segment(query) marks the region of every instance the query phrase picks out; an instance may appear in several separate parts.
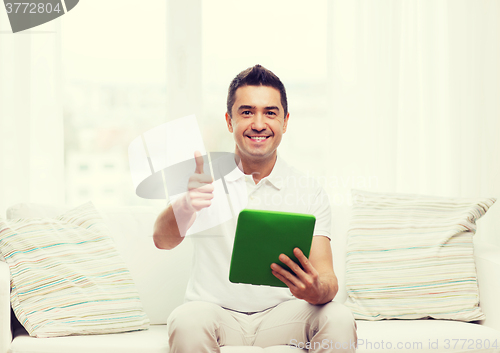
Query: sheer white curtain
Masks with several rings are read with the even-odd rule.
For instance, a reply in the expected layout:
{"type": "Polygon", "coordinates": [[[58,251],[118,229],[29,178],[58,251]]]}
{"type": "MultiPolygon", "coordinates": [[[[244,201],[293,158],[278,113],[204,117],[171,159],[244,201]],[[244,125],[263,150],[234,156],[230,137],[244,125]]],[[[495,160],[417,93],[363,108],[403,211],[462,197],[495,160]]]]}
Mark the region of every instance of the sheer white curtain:
{"type": "Polygon", "coordinates": [[[60,36],[57,20],[27,31],[12,34],[5,10],[0,12],[0,135],[0,216],[4,216],[6,208],[18,202],[41,202],[59,204],[64,203],[64,157],[61,85],[60,36]]]}
{"type": "MultiPolygon", "coordinates": [[[[329,59],[331,158],[329,173],[346,182],[331,192],[346,193],[351,186],[377,191],[400,192],[462,197],[500,197],[500,66],[500,1],[490,1],[361,1],[330,1],[329,6],[329,59]]],[[[478,235],[489,241],[500,245],[500,205],[494,205],[480,225],[478,235]]]]}
{"type": "MultiPolygon", "coordinates": [[[[293,142],[293,146],[283,144],[282,152],[293,163],[296,149],[303,148],[311,152],[307,164],[316,174],[320,173],[331,195],[334,207],[346,205],[350,187],[383,191],[417,193],[459,197],[474,196],[500,197],[500,2],[495,0],[409,1],[332,1],[328,3],[328,78],[329,92],[327,106],[329,120],[302,118],[292,110],[293,126],[291,121],[286,139],[293,142]]],[[[5,11],[0,11],[0,150],[0,215],[11,204],[22,201],[64,203],[64,159],[61,84],[60,39],[57,20],[31,30],[45,32],[11,34],[5,11]]],[[[251,61],[265,64],[272,58],[270,69],[280,73],[295,56],[302,42],[294,40],[289,51],[274,52],[259,47],[251,61]]],[[[500,206],[495,204],[481,225],[480,232],[500,246],[500,206]]],[[[317,62],[305,55],[297,66],[297,71],[306,69],[317,62]]],[[[308,28],[304,28],[304,37],[313,34],[308,28]]],[[[315,108],[310,99],[305,108],[315,108]]],[[[198,52],[200,43],[192,43],[198,52]]],[[[297,163],[304,159],[297,153],[297,163]]],[[[283,36],[278,36],[276,41],[283,42],[283,36]]],[[[276,33],[269,27],[269,36],[276,33]]],[[[178,73],[190,72],[188,67],[178,73]]],[[[181,55],[176,60],[183,62],[181,55]]]]}

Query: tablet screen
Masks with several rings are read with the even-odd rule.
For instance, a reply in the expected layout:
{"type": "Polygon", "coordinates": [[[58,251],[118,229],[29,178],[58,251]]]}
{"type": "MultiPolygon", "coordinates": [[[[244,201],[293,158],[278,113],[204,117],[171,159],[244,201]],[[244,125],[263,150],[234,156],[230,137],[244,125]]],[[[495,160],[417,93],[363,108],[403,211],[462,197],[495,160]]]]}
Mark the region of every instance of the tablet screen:
{"type": "Polygon", "coordinates": [[[284,283],[274,276],[270,267],[271,263],[276,263],[288,270],[290,269],[277,258],[281,253],[285,254],[298,264],[301,264],[292,252],[295,247],[300,248],[307,258],[309,256],[316,219],[313,215],[294,213],[245,209],[239,213],[230,267],[229,280],[234,283],[244,283],[248,284],[287,287],[284,283]]]}

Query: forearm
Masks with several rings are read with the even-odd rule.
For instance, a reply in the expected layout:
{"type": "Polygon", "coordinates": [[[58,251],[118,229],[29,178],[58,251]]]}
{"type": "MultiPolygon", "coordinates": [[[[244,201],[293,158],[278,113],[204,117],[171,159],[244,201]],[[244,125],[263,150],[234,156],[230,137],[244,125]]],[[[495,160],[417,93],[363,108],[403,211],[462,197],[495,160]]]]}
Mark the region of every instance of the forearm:
{"type": "Polygon", "coordinates": [[[155,223],[153,238],[156,247],[160,249],[172,249],[182,242],[188,229],[194,222],[197,214],[192,210],[190,210],[185,201],[185,197],[180,197],[166,208],[158,217],[155,223]]]}
{"type": "Polygon", "coordinates": [[[331,273],[327,273],[323,274],[319,274],[320,289],[319,298],[316,302],[311,304],[319,305],[327,303],[333,300],[336,295],[338,291],[338,282],[335,274],[331,273]]]}

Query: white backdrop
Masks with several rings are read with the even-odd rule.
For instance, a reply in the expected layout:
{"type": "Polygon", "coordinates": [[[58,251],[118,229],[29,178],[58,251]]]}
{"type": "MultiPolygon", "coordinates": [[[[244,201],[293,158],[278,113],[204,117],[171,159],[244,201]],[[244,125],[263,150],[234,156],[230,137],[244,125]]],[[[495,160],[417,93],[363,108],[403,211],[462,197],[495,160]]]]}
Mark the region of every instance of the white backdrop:
{"type": "MultiPolygon", "coordinates": [[[[321,177],[336,207],[346,206],[350,187],[380,191],[403,192],[462,197],[500,197],[500,0],[376,1],[317,1],[308,5],[302,1],[252,1],[250,10],[242,11],[236,1],[184,1],[185,6],[203,6],[202,23],[218,25],[211,36],[220,42],[220,47],[202,41],[201,26],[190,23],[194,16],[173,24],[175,13],[167,13],[167,23],[157,28],[174,28],[178,39],[185,32],[195,36],[185,46],[186,52],[199,54],[201,59],[185,61],[182,72],[170,66],[182,59],[168,44],[172,45],[172,33],[167,33],[170,41],[155,44],[161,51],[167,47],[168,84],[174,73],[197,72],[203,66],[205,79],[221,79],[220,88],[207,85],[202,92],[203,107],[207,112],[208,93],[220,98],[220,117],[207,116],[203,119],[217,119],[217,129],[223,129],[224,100],[229,81],[238,71],[258,62],[268,67],[282,78],[290,94],[291,120],[280,150],[286,159],[301,169],[321,177]],[[320,103],[292,85],[287,85],[296,73],[302,79],[312,78],[316,82],[327,82],[327,93],[320,103]],[[327,116],[320,118],[296,113],[299,99],[302,112],[321,104],[326,106],[327,116]]],[[[0,51],[0,215],[10,205],[19,201],[35,201],[64,202],[64,157],[60,59],[60,37],[53,34],[10,34],[5,12],[1,12],[0,51]]],[[[111,30],[107,21],[89,21],[87,9],[98,6],[98,1],[85,0],[62,20],[92,25],[91,45],[84,46],[99,52],[86,54],[100,58],[94,61],[76,56],[64,65],[76,74],[81,71],[99,78],[99,69],[109,73],[116,62],[133,71],[132,76],[138,76],[149,63],[127,65],[127,55],[119,51],[117,61],[112,58],[113,48],[104,34],[101,44],[98,33],[117,36],[129,27],[129,18],[134,20],[134,39],[142,41],[154,40],[144,23],[149,19],[134,11],[135,1],[120,1],[122,20],[116,18],[111,30]]],[[[479,228],[488,240],[500,245],[500,206],[495,204],[479,228]]],[[[81,32],[72,32],[74,43],[89,43],[89,29],[82,25],[81,32]]],[[[58,32],[58,19],[37,29],[58,32]]],[[[203,78],[192,78],[189,85],[204,85],[203,78]]],[[[215,147],[232,145],[229,135],[227,141],[215,147]]],[[[146,126],[148,116],[140,116],[146,126]]],[[[125,79],[120,72],[115,80],[125,79]]],[[[154,59],[154,52],[146,54],[154,59]]]]}
{"type": "MultiPolygon", "coordinates": [[[[327,173],[345,178],[355,176],[373,190],[462,197],[500,197],[500,1],[332,1],[329,8],[329,33],[330,135],[331,160],[327,173]]],[[[495,204],[480,225],[478,233],[500,246],[500,206],[495,204]]],[[[346,188],[339,187],[337,192],[346,192],[346,188]]]]}
{"type": "Polygon", "coordinates": [[[12,35],[6,12],[0,9],[0,188],[0,215],[4,217],[6,208],[15,203],[28,201],[60,204],[64,203],[64,169],[63,118],[61,92],[61,68],[59,24],[56,20],[37,28],[39,33],[22,32],[12,35]]]}

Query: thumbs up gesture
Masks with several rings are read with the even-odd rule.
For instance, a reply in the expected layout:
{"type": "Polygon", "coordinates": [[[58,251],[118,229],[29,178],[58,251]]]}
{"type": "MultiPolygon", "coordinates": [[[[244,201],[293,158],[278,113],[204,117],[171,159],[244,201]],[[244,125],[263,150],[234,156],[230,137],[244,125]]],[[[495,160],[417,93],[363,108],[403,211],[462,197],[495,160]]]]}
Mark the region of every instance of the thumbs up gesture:
{"type": "Polygon", "coordinates": [[[186,197],[188,207],[193,211],[197,212],[204,208],[209,207],[213,198],[213,190],[214,192],[213,180],[210,174],[204,174],[204,162],[200,152],[196,150],[194,156],[195,156],[196,166],[194,173],[188,180],[188,191],[186,197]]]}

